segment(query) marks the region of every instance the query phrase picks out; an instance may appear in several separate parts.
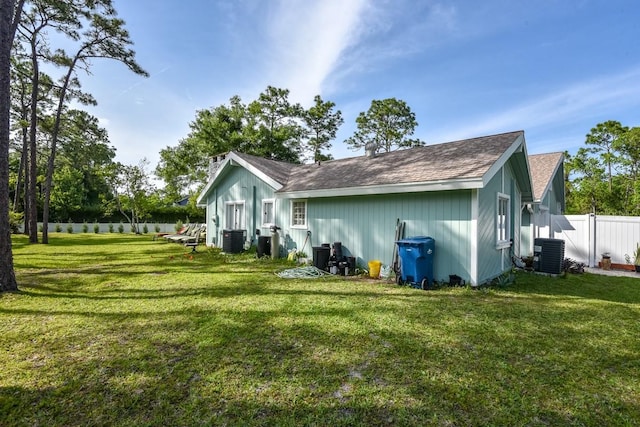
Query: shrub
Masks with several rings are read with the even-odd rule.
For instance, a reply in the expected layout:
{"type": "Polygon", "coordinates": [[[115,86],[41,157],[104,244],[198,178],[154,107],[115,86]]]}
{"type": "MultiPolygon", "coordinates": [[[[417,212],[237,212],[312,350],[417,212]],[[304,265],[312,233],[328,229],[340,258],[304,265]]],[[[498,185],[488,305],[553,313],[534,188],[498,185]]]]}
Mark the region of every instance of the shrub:
{"type": "Polygon", "coordinates": [[[21,224],[23,223],[24,214],[19,212],[9,212],[9,222],[11,233],[15,234],[19,233],[21,224]]]}
{"type": "Polygon", "coordinates": [[[114,233],[114,225],[111,223],[109,223],[108,227],[109,233],[114,233]]]}
{"type": "Polygon", "coordinates": [[[181,229],[183,228],[183,223],[180,219],[176,222],[175,227],[175,231],[177,232],[181,229]]]}
{"type": "Polygon", "coordinates": [[[121,221],[120,224],[118,226],[118,231],[121,235],[124,231],[124,225],[121,221]]]}
{"type": "Polygon", "coordinates": [[[156,223],[154,228],[156,233],[159,233],[160,231],[160,226],[157,224],[156,223]]]}
{"type": "Polygon", "coordinates": [[[73,232],[73,226],[71,222],[69,222],[67,226],[67,232],[68,234],[72,234],[73,232]]]}
{"type": "Polygon", "coordinates": [[[93,229],[95,234],[98,234],[100,230],[100,227],[98,223],[96,222],[94,222],[93,229]]]}
{"type": "Polygon", "coordinates": [[[83,223],[82,228],[82,232],[84,233],[88,233],[89,228],[88,224],[85,219],[85,221],[83,223]]]}
{"type": "Polygon", "coordinates": [[[143,234],[147,234],[149,230],[148,229],[148,225],[145,223],[143,227],[143,234]]]}
{"type": "Polygon", "coordinates": [[[62,227],[60,223],[56,223],[55,227],[55,231],[58,232],[62,232],[62,227]]]}

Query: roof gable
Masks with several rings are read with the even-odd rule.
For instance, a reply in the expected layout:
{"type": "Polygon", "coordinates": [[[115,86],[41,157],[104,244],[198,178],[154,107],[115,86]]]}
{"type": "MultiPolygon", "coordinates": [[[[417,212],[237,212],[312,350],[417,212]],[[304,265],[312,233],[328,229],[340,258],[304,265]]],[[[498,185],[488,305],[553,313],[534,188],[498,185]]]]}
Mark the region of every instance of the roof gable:
{"type": "Polygon", "coordinates": [[[551,187],[553,179],[564,159],[564,154],[561,152],[550,153],[531,155],[528,157],[531,169],[534,194],[534,202],[538,202],[542,201],[544,197],[551,187]]]}
{"type": "Polygon", "coordinates": [[[242,153],[230,152],[213,174],[201,192],[197,200],[197,204],[201,206],[216,182],[224,177],[230,168],[238,166],[242,167],[246,169],[269,185],[275,190],[281,189],[286,182],[291,169],[297,165],[285,162],[276,161],[242,153]]]}

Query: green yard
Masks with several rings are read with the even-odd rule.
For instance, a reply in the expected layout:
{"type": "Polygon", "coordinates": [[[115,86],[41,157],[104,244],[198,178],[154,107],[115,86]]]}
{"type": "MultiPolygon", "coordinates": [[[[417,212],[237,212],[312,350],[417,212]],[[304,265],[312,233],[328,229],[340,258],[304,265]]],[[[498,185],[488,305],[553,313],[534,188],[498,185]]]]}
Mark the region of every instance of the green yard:
{"type": "Polygon", "coordinates": [[[245,256],[225,257],[204,248],[192,256],[180,245],[154,241],[148,236],[53,233],[50,245],[29,245],[23,236],[14,237],[14,256],[21,292],[0,296],[0,426],[149,425],[184,426],[211,425],[335,426],[416,425],[456,426],[477,425],[531,426],[566,425],[640,425],[640,279],[584,275],[554,278],[519,273],[516,284],[507,289],[478,290],[446,288],[427,292],[372,280],[354,279],[283,280],[273,274],[289,265],[245,256]]]}

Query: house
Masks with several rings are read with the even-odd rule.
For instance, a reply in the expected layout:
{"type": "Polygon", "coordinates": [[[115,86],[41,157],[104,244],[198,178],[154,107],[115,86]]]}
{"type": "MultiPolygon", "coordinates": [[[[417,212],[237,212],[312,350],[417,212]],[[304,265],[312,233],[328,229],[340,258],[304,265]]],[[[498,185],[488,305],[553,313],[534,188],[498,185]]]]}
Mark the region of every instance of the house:
{"type": "Polygon", "coordinates": [[[366,266],[369,260],[377,259],[388,265],[391,261],[394,248],[395,227],[398,219],[405,222],[405,236],[428,236],[435,239],[434,274],[436,280],[445,281],[454,273],[473,285],[479,285],[496,277],[512,266],[511,255],[521,255],[521,205],[533,202],[533,189],[523,130],[507,133],[384,153],[311,164],[297,165],[231,152],[220,163],[199,196],[198,204],[206,208],[207,223],[212,232],[207,234],[207,244],[221,246],[222,231],[229,229],[247,230],[247,240],[255,241],[258,232],[267,234],[271,225],[279,225],[284,251],[296,248],[310,254],[313,246],[340,241],[345,255],[356,257],[359,265],[366,266]]]}
{"type": "Polygon", "coordinates": [[[560,152],[532,155],[528,157],[531,170],[534,197],[531,203],[523,205],[522,220],[522,229],[521,251],[522,255],[528,255],[533,253],[533,242],[535,238],[553,238],[553,226],[552,221],[554,215],[563,215],[565,207],[564,162],[564,153],[560,152]]]}

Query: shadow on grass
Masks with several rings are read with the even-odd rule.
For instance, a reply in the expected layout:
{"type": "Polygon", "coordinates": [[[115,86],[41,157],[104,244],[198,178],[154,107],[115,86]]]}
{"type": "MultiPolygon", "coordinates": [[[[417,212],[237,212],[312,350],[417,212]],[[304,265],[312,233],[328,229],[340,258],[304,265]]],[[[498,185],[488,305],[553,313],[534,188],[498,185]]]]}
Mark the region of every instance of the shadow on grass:
{"type": "Polygon", "coordinates": [[[524,272],[519,272],[516,279],[516,284],[508,290],[521,294],[549,296],[560,296],[590,299],[629,304],[640,304],[640,279],[633,277],[614,277],[587,273],[581,274],[569,274],[565,276],[553,277],[524,272]]]}
{"type": "MultiPolygon", "coordinates": [[[[165,311],[160,318],[153,313],[120,313],[98,333],[83,334],[71,328],[46,361],[27,359],[28,364],[39,363],[37,387],[1,386],[2,425],[58,425],[496,425],[623,425],[638,415],[638,389],[633,377],[619,380],[618,376],[634,372],[638,364],[613,352],[603,352],[599,345],[588,339],[589,331],[559,330],[550,311],[537,320],[540,306],[502,312],[501,316],[478,315],[458,323],[436,323],[434,319],[462,319],[473,303],[446,294],[428,304],[426,296],[409,303],[401,313],[395,306],[363,305],[358,299],[343,307],[344,295],[325,295],[305,299],[307,305],[247,307],[165,311]],[[533,346],[523,345],[528,333],[542,326],[547,339],[533,346]],[[585,365],[582,353],[568,351],[578,341],[594,363],[585,365]],[[519,334],[508,334],[499,328],[507,324],[523,324],[519,334]]],[[[46,343],[39,342],[39,353],[46,353],[46,343]]],[[[498,310],[499,303],[490,300],[490,309],[498,310]]]]}
{"type": "Polygon", "coordinates": [[[325,282],[285,281],[271,274],[285,265],[237,257],[222,257],[206,252],[189,260],[179,246],[155,245],[136,236],[114,238],[119,250],[110,253],[102,244],[110,239],[90,236],[83,245],[66,245],[65,252],[77,251],[89,264],[67,268],[38,268],[38,259],[60,248],[32,248],[45,254],[28,254],[25,247],[22,254],[37,270],[19,272],[25,281],[22,294],[12,295],[12,303],[0,307],[6,331],[0,393],[0,425],[507,425],[632,425],[640,416],[638,337],[637,281],[587,275],[557,279],[521,275],[510,289],[489,292],[445,289],[430,292],[332,279],[325,282]],[[90,251],[88,242],[98,242],[90,251]]]}

